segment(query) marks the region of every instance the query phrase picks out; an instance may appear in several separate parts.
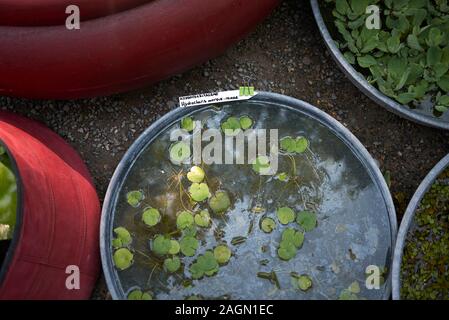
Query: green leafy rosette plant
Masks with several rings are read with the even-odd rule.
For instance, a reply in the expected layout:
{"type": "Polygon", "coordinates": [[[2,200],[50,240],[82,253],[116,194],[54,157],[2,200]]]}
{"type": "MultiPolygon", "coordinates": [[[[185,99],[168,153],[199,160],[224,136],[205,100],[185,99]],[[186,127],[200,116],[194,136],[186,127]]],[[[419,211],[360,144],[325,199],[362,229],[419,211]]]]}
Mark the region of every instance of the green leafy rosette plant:
{"type": "Polygon", "coordinates": [[[438,116],[449,108],[449,37],[449,6],[447,1],[437,0],[325,0],[331,7],[335,25],[341,37],[335,42],[348,62],[354,65],[364,73],[368,82],[376,86],[383,93],[403,105],[416,106],[430,99],[438,116]],[[374,12],[366,9],[374,4],[379,10],[380,23],[379,28],[368,28],[366,22],[374,12]]]}

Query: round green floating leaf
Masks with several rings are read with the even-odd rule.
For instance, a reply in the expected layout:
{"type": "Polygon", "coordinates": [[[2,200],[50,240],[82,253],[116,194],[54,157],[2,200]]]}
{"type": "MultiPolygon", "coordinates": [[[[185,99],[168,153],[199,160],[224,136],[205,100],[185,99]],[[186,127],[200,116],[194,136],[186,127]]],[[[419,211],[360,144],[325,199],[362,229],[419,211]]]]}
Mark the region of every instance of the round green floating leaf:
{"type": "Polygon", "coordinates": [[[146,225],[151,227],[156,225],[160,222],[161,216],[158,210],[154,208],[149,208],[145,210],[142,215],[142,220],[146,225]]]}
{"type": "Polygon", "coordinates": [[[297,153],[301,153],[305,152],[309,145],[309,144],[308,140],[304,137],[298,137],[295,142],[295,152],[297,153]]]}
{"type": "Polygon", "coordinates": [[[198,279],[204,276],[211,276],[218,272],[219,268],[218,262],[215,258],[214,254],[210,251],[206,251],[203,255],[199,256],[196,262],[191,265],[189,270],[193,279],[198,279]]]}
{"type": "Polygon", "coordinates": [[[214,253],[213,253],[216,260],[219,264],[226,264],[229,260],[231,256],[231,250],[225,245],[219,245],[214,249],[214,253]]]}
{"type": "Polygon", "coordinates": [[[280,181],[284,182],[288,180],[288,174],[284,172],[280,173],[277,176],[277,177],[280,181]]]}
{"type": "Polygon", "coordinates": [[[293,210],[291,208],[287,207],[282,207],[278,209],[277,209],[276,213],[279,221],[280,221],[280,223],[285,225],[294,221],[295,219],[295,214],[293,210]]]}
{"type": "Polygon", "coordinates": [[[206,183],[194,183],[189,187],[189,192],[193,200],[197,202],[201,202],[205,200],[211,196],[210,192],[208,187],[206,183]]]}
{"type": "Polygon", "coordinates": [[[195,262],[190,266],[189,271],[191,273],[191,277],[194,279],[199,279],[203,277],[204,275],[204,271],[200,266],[199,264],[195,262]]]}
{"type": "Polygon", "coordinates": [[[179,141],[171,145],[169,153],[170,153],[170,160],[175,164],[180,164],[190,158],[191,154],[191,150],[189,145],[183,141],[179,141]]]}
{"type": "Polygon", "coordinates": [[[180,241],[180,249],[182,253],[186,256],[194,256],[196,251],[199,246],[199,243],[197,239],[192,236],[184,236],[180,241]]]}
{"type": "Polygon", "coordinates": [[[305,291],[309,290],[312,286],[312,279],[307,275],[300,275],[300,276],[296,278],[297,286],[297,288],[303,291],[305,291]]]}
{"type": "Polygon", "coordinates": [[[252,168],[255,172],[260,174],[263,175],[269,174],[271,168],[269,158],[266,156],[259,156],[254,160],[252,164],[252,168]]]}
{"type": "Polygon", "coordinates": [[[181,120],[181,128],[189,132],[193,131],[195,127],[195,123],[193,119],[190,117],[186,117],[181,120]]]}
{"type": "Polygon", "coordinates": [[[267,233],[271,233],[276,227],[276,223],[272,218],[266,217],[268,218],[263,218],[261,222],[261,228],[263,232],[267,233]]]}
{"type": "Polygon", "coordinates": [[[201,167],[197,166],[193,166],[187,174],[187,176],[188,180],[194,183],[198,183],[202,182],[205,176],[205,172],[204,171],[201,167]]]}
{"type": "Polygon", "coordinates": [[[163,264],[166,271],[170,272],[168,273],[173,273],[177,271],[178,271],[181,266],[181,262],[179,258],[175,256],[176,257],[165,259],[163,264]]]}
{"type": "Polygon", "coordinates": [[[231,205],[231,201],[229,196],[227,192],[225,191],[217,191],[214,196],[211,197],[209,201],[209,205],[213,212],[217,214],[222,213],[228,210],[231,205]]]}
{"type": "Polygon", "coordinates": [[[178,254],[180,250],[180,245],[178,241],[174,240],[170,240],[171,244],[171,245],[170,249],[168,253],[172,255],[178,254]]]}
{"type": "Polygon", "coordinates": [[[246,130],[252,127],[253,123],[253,121],[250,117],[246,116],[242,116],[241,118],[240,116],[240,125],[243,130],[246,130]]]}
{"type": "Polygon", "coordinates": [[[159,255],[163,255],[168,254],[172,246],[171,240],[163,235],[157,235],[154,239],[152,243],[152,249],[155,254],[159,255]]]}
{"type": "Polygon", "coordinates": [[[138,207],[141,201],[143,200],[144,196],[142,192],[140,191],[131,191],[127,193],[127,203],[134,207],[138,207]]]}
{"type": "Polygon", "coordinates": [[[115,248],[119,248],[131,244],[132,240],[131,234],[130,234],[128,230],[122,227],[118,227],[114,229],[114,233],[116,234],[116,238],[114,239],[113,240],[113,245],[115,248]]]}
{"type": "Polygon", "coordinates": [[[207,210],[203,210],[199,213],[195,214],[194,218],[196,225],[198,225],[200,227],[209,227],[211,223],[211,219],[208,211],[207,210]]]}
{"type": "Polygon", "coordinates": [[[348,288],[348,290],[352,293],[356,294],[360,293],[360,286],[358,282],[356,281],[354,281],[348,288]]]}
{"type": "Polygon", "coordinates": [[[121,248],[117,250],[116,250],[113,256],[113,260],[116,267],[120,270],[124,270],[128,268],[132,265],[133,261],[133,254],[126,248],[121,248]]]}
{"type": "Polygon", "coordinates": [[[141,300],[142,298],[143,293],[142,291],[137,289],[138,290],[134,290],[129,293],[127,297],[128,300],[141,300]]]}
{"type": "Polygon", "coordinates": [[[123,246],[122,241],[118,238],[116,238],[112,240],[112,244],[113,248],[117,249],[123,247],[124,245],[123,246]]]}
{"type": "Polygon", "coordinates": [[[280,140],[280,146],[281,150],[291,153],[294,153],[296,150],[296,140],[291,137],[285,137],[280,140]]]}
{"type": "Polygon", "coordinates": [[[181,230],[191,227],[194,223],[194,218],[191,212],[187,211],[183,211],[178,215],[177,220],[177,228],[181,230]]]}
{"type": "Polygon", "coordinates": [[[288,228],[283,231],[281,238],[281,243],[283,242],[292,243],[295,247],[300,248],[302,245],[304,241],[304,234],[292,228],[288,228]]]}
{"type": "Polygon", "coordinates": [[[279,257],[283,260],[287,261],[295,257],[297,252],[297,248],[290,242],[282,242],[281,241],[280,246],[277,252],[279,257]]]}
{"type": "Polygon", "coordinates": [[[127,297],[128,300],[152,300],[152,296],[150,293],[146,292],[142,292],[141,290],[137,289],[130,292],[127,297]]]}
{"type": "Polygon", "coordinates": [[[203,255],[198,257],[197,262],[197,263],[207,276],[211,276],[217,272],[219,267],[218,263],[214,255],[211,251],[206,251],[203,255]]]}
{"type": "Polygon", "coordinates": [[[312,231],[315,228],[317,224],[317,220],[316,215],[314,212],[307,211],[303,211],[297,214],[296,221],[306,232],[312,231]]]}
{"type": "Polygon", "coordinates": [[[182,230],[183,237],[184,236],[190,236],[195,237],[197,233],[197,229],[195,225],[194,224],[182,230]]]}
{"type": "Polygon", "coordinates": [[[234,136],[238,134],[240,132],[241,128],[240,122],[237,118],[233,117],[229,117],[226,121],[221,124],[221,127],[226,136],[234,136]]]}
{"type": "Polygon", "coordinates": [[[345,289],[341,291],[339,298],[339,300],[358,300],[358,296],[350,291],[349,289],[345,289]]]}
{"type": "Polygon", "coordinates": [[[153,298],[151,294],[147,292],[146,292],[142,294],[142,299],[140,300],[153,300],[153,298]]]}

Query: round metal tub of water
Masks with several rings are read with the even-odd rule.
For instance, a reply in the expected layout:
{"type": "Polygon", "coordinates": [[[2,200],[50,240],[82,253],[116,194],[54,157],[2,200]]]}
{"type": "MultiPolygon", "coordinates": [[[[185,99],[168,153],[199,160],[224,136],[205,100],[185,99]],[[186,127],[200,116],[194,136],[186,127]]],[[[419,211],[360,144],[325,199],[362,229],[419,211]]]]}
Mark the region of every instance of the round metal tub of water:
{"type": "MultiPolygon", "coordinates": [[[[259,93],[249,100],[211,105],[179,108],[160,118],[135,141],[116,169],[106,195],[102,214],[100,242],[103,268],[108,287],[114,299],[126,299],[131,293],[148,292],[154,299],[179,299],[192,298],[215,299],[389,299],[391,290],[389,272],[396,235],[396,216],[390,193],[382,175],[372,158],[362,144],[341,124],[325,113],[305,102],[273,93],[259,93]],[[202,203],[194,204],[183,194],[192,187],[185,174],[192,165],[174,165],[169,158],[174,147],[169,135],[180,126],[181,119],[193,119],[200,122],[201,133],[208,129],[219,129],[232,118],[250,118],[254,129],[266,129],[272,138],[272,129],[277,129],[277,142],[287,137],[305,137],[308,141],[304,148],[296,153],[280,152],[277,171],[268,176],[259,175],[252,164],[218,164],[202,165],[212,198],[202,203]],[[209,228],[195,228],[198,245],[194,256],[183,256],[182,239],[193,235],[183,230],[181,234],[177,231],[179,212],[187,209],[192,211],[209,210],[213,222],[209,228]],[[172,253],[182,260],[182,266],[173,273],[166,273],[165,256],[154,255],[158,233],[181,243],[181,253],[172,253]],[[231,250],[231,258],[207,275],[196,281],[192,265],[202,259],[211,262],[211,255],[204,257],[222,243],[231,250]],[[114,258],[118,249],[112,246],[118,226],[130,232],[132,240],[124,239],[126,250],[132,254],[132,264],[121,270],[116,267],[114,258]],[[304,234],[302,246],[298,244],[291,257],[286,257],[278,250],[282,245],[282,235],[288,227],[304,234]],[[366,270],[368,266],[385,270],[383,283],[378,290],[368,290],[366,283],[366,270]],[[230,199],[225,213],[216,214],[211,199],[224,189],[230,199]],[[161,217],[152,221],[157,224],[150,228],[142,222],[143,212],[150,208],[157,209],[161,217]],[[317,222],[305,228],[298,219],[305,210],[315,215],[317,222]],[[290,207],[295,215],[282,224],[279,212],[279,207],[290,207]],[[304,290],[297,288],[297,278],[306,275],[312,287],[304,290]],[[140,193],[133,205],[128,202],[130,193],[138,189],[140,193]],[[274,228],[263,229],[262,220],[270,217],[274,228]]],[[[230,151],[224,141],[225,152],[230,151]]]]}
{"type": "Polygon", "coordinates": [[[335,35],[332,31],[334,30],[326,19],[327,15],[323,14],[324,12],[318,0],[310,0],[314,16],[323,39],[332,57],[343,72],[354,85],[366,95],[378,104],[401,117],[423,125],[442,129],[449,130],[449,112],[439,118],[432,115],[428,108],[423,107],[422,110],[418,108],[412,109],[405,105],[400,104],[385,95],[369,83],[364,76],[360,73],[346,60],[341,52],[337,47],[332,36],[335,35]]]}
{"type": "Polygon", "coordinates": [[[409,231],[413,228],[414,222],[415,214],[420,205],[421,201],[438,177],[449,165],[449,155],[447,155],[432,169],[421,183],[412,198],[407,208],[401,223],[398,234],[396,245],[394,252],[392,275],[392,285],[393,291],[392,296],[394,300],[401,300],[401,268],[403,253],[409,231]]]}

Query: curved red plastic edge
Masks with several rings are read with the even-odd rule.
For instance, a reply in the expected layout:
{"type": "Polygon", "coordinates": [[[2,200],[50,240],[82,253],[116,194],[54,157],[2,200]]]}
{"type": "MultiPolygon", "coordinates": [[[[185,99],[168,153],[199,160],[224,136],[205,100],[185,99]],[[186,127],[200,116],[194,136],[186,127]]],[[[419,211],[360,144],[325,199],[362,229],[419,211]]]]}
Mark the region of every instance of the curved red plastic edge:
{"type": "Polygon", "coordinates": [[[139,6],[153,0],[60,0],[0,0],[0,26],[39,26],[64,25],[69,14],[66,13],[66,8],[71,5],[77,5],[80,10],[80,19],[84,21],[109,15],[139,6]]]}
{"type": "Polygon", "coordinates": [[[0,27],[0,95],[7,95],[34,98],[51,98],[62,99],[88,97],[111,94],[132,89],[155,82],[186,70],[222,53],[227,47],[238,41],[274,9],[280,0],[216,0],[212,1],[196,0],[160,0],[117,14],[98,19],[82,22],[80,30],[68,30],[63,26],[34,28],[28,27],[0,27]]]}
{"type": "Polygon", "coordinates": [[[0,285],[0,299],[86,299],[90,297],[100,271],[98,236],[100,213],[100,204],[88,171],[78,154],[59,136],[37,122],[6,112],[0,112],[0,138],[8,148],[15,160],[21,181],[22,190],[21,195],[21,215],[22,223],[18,225],[20,232],[18,236],[10,263],[4,265],[6,272],[0,285]],[[69,290],[66,286],[67,277],[66,268],[70,265],[78,266],[80,273],[80,290],[69,290]]]}

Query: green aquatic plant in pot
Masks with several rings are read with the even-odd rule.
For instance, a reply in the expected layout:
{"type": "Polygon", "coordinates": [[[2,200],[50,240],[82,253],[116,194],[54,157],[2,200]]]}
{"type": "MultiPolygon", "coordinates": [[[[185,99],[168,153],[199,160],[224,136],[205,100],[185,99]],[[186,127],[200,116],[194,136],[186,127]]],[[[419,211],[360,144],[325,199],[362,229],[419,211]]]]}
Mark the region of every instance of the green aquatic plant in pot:
{"type": "Polygon", "coordinates": [[[10,240],[12,238],[13,232],[16,222],[17,194],[17,185],[15,176],[11,168],[11,164],[8,156],[4,148],[0,146],[0,241],[10,240]]]}
{"type": "MultiPolygon", "coordinates": [[[[101,228],[102,261],[108,287],[114,299],[132,299],[144,297],[155,299],[334,299],[385,298],[389,296],[389,282],[382,283],[380,290],[367,290],[363,284],[366,265],[389,265],[387,260],[396,230],[393,205],[383,177],[364,148],[342,125],[309,104],[291,98],[269,93],[259,93],[249,101],[179,108],[156,121],[130,148],[112,178],[104,203],[101,228]],[[278,132],[264,141],[278,145],[278,170],[270,170],[276,165],[271,156],[259,154],[240,163],[193,161],[199,155],[188,141],[201,141],[194,134],[215,134],[225,155],[235,147],[225,139],[237,141],[244,135],[251,137],[253,129],[278,132]],[[181,129],[186,140],[172,139],[181,129]],[[348,289],[356,280],[359,290],[348,289]]],[[[210,146],[206,138],[201,149],[207,153],[210,146]]],[[[247,148],[256,144],[244,143],[247,148]]]]}

